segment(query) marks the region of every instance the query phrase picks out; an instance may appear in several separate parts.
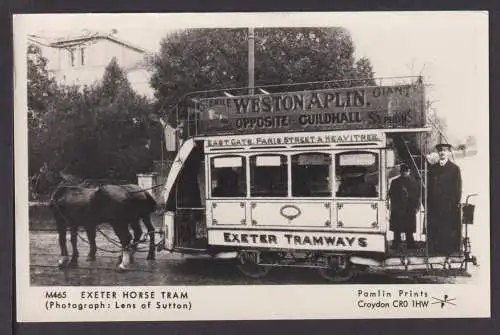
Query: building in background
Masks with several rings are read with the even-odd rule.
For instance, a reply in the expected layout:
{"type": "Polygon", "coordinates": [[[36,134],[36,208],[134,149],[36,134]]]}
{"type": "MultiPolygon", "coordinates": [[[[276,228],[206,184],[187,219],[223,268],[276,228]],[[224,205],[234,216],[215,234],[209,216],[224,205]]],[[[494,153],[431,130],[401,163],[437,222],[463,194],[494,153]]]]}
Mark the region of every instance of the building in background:
{"type": "Polygon", "coordinates": [[[88,30],[84,30],[71,34],[55,34],[43,33],[28,35],[28,41],[40,47],[42,54],[48,61],[47,70],[59,83],[69,85],[89,86],[102,78],[106,67],[115,56],[119,65],[125,71],[133,89],[138,93],[152,99],[153,91],[149,83],[151,74],[148,66],[152,57],[152,53],[145,49],[118,38],[116,29],[109,33],[95,32],[88,30]]]}

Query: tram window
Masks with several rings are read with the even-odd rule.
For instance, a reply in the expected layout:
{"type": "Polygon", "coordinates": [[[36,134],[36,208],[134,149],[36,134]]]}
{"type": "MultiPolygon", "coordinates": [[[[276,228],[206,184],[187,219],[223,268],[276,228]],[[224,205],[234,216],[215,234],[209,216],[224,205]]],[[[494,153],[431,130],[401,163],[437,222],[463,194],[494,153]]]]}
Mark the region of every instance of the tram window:
{"type": "Polygon", "coordinates": [[[250,174],[251,178],[250,185],[251,185],[250,192],[252,197],[286,197],[288,193],[287,180],[287,157],[283,155],[258,155],[250,158],[250,174]]]}
{"type": "Polygon", "coordinates": [[[216,157],[211,159],[211,195],[214,197],[246,197],[246,161],[245,157],[235,156],[225,156],[223,157],[216,157]]]}
{"type": "Polygon", "coordinates": [[[331,166],[332,160],[330,154],[320,153],[300,153],[292,156],[292,195],[296,197],[327,197],[331,196],[331,188],[330,184],[331,178],[331,166]]]}
{"type": "Polygon", "coordinates": [[[335,160],[337,186],[336,193],[337,197],[378,197],[379,191],[379,158],[377,153],[367,152],[343,152],[336,155],[335,160]]]}

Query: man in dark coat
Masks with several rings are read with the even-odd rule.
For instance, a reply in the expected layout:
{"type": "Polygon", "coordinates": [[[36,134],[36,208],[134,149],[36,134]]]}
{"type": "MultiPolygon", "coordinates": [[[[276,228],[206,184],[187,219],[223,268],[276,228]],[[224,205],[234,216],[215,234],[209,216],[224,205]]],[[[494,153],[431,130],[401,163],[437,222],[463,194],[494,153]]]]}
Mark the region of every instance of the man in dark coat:
{"type": "Polygon", "coordinates": [[[391,183],[389,191],[389,195],[391,211],[390,216],[390,230],[394,232],[394,240],[392,246],[394,248],[398,248],[401,242],[401,234],[404,233],[408,248],[415,248],[413,235],[416,230],[416,214],[420,205],[420,189],[418,184],[410,175],[410,168],[406,165],[402,165],[400,169],[400,176],[393,180],[391,183]]]}
{"type": "Polygon", "coordinates": [[[461,203],[462,184],[460,168],[448,159],[451,153],[451,146],[448,144],[438,144],[436,147],[439,157],[439,162],[429,167],[428,184],[428,198],[427,202],[428,212],[428,241],[431,254],[448,256],[459,251],[461,242],[460,201],[461,203]]]}

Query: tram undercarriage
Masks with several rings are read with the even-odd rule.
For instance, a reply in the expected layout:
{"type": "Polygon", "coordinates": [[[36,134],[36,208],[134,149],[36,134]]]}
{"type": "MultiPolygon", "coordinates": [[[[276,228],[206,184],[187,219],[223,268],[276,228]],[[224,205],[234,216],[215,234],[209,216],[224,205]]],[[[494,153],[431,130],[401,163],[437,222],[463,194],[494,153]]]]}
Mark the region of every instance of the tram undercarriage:
{"type": "Polygon", "coordinates": [[[236,260],[238,268],[244,275],[254,278],[259,278],[268,274],[272,268],[283,267],[308,268],[317,269],[322,276],[332,281],[341,282],[351,279],[355,274],[353,266],[349,262],[349,256],[341,254],[316,252],[276,251],[243,250],[239,252],[236,260]]]}
{"type": "Polygon", "coordinates": [[[252,278],[261,278],[268,274],[272,268],[286,267],[305,268],[317,269],[322,277],[332,282],[345,282],[360,274],[367,273],[414,275],[437,274],[458,274],[467,272],[468,263],[478,266],[476,257],[469,255],[435,256],[431,257],[419,256],[413,256],[402,253],[398,255],[394,254],[390,255],[381,254],[370,257],[365,255],[334,253],[308,252],[295,252],[247,250],[243,250],[238,253],[236,260],[238,268],[242,274],[252,278]]]}

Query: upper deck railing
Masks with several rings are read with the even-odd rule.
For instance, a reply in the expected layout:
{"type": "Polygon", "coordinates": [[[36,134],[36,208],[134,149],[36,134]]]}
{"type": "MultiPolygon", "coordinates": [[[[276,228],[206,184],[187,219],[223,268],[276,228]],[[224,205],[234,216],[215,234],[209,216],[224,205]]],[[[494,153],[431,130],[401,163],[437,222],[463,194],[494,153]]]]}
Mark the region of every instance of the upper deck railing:
{"type": "Polygon", "coordinates": [[[192,92],[185,95],[181,100],[177,109],[178,124],[182,124],[184,137],[292,132],[315,131],[410,128],[424,127],[426,122],[425,107],[425,85],[421,76],[366,79],[350,79],[331,81],[263,85],[252,88],[246,87],[218,89],[192,92]]]}

